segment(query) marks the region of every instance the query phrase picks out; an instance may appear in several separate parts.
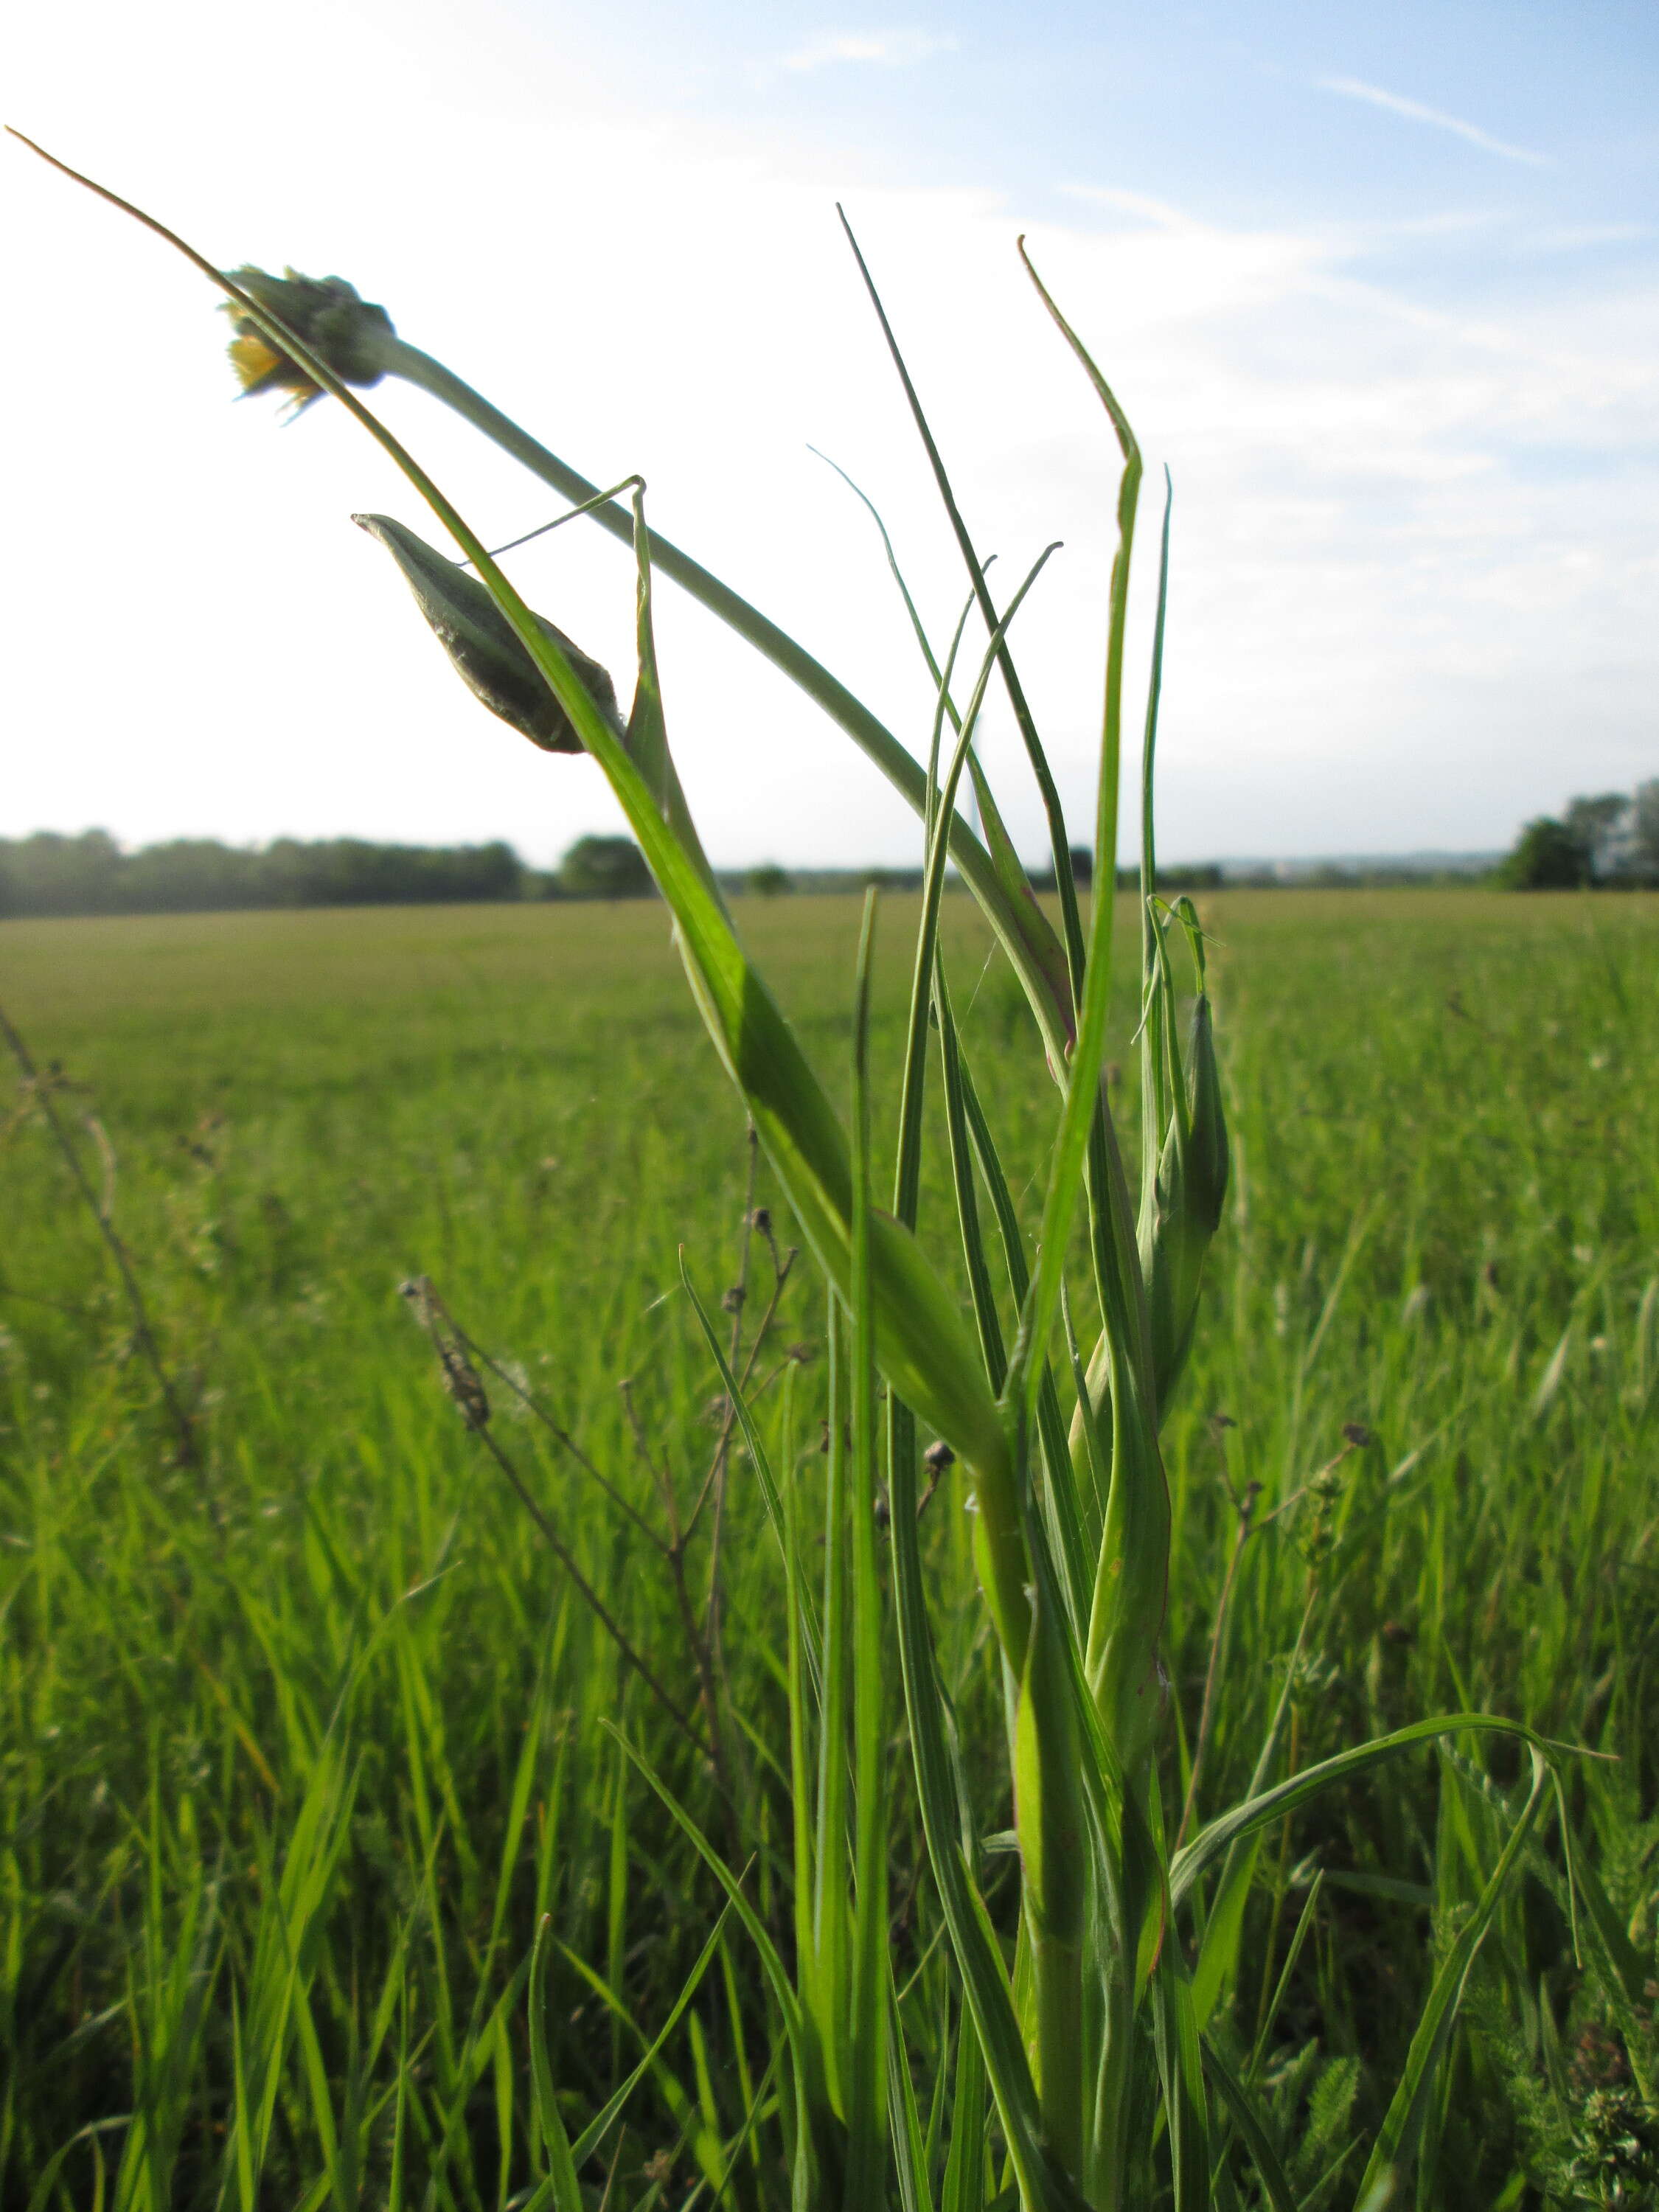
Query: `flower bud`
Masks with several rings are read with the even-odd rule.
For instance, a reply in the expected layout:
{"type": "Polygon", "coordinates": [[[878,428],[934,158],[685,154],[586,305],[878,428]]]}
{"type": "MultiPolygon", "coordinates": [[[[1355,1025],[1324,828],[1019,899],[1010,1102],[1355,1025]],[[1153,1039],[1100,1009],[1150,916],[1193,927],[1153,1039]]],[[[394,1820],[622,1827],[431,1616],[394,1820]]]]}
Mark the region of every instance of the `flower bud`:
{"type": "MultiPolygon", "coordinates": [[[[489,710],[544,750],[572,754],[584,749],[561,704],[483,585],[395,520],[381,515],[359,514],[352,519],[393,555],[419,605],[464,681],[489,710]]],[[[605,669],[581,653],[556,625],[535,615],[540,629],[563,653],[594,703],[615,723],[618,712],[613,682],[605,669]]]]}
{"type": "MultiPolygon", "coordinates": [[[[386,372],[386,342],[396,337],[393,325],[384,307],[364,301],[349,283],[337,276],[312,280],[290,268],[279,278],[251,265],[231,271],[233,281],[261,307],[291,328],[344,384],[371,386],[386,372]]],[[[308,371],[271,343],[234,300],[223,307],[236,332],[228,350],[245,396],[270,389],[288,393],[296,414],[322,394],[308,371]]]]}

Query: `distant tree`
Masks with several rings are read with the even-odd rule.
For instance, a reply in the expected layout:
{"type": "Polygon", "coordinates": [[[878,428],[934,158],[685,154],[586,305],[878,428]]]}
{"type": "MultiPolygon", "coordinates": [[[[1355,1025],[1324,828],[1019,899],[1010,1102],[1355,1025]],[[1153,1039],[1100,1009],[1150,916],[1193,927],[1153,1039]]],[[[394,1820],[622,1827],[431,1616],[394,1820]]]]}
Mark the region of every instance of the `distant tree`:
{"type": "MultiPolygon", "coordinates": [[[[1072,845],[1069,854],[1073,878],[1077,889],[1087,890],[1092,884],[1093,856],[1090,848],[1072,845]]],[[[1030,871],[1032,882],[1038,890],[1052,890],[1058,887],[1054,860],[1050,857],[1030,871]]],[[[1133,880],[1138,882],[1138,872],[1132,872],[1133,880]]]]}
{"type": "Polygon", "coordinates": [[[1659,778],[1653,778],[1638,786],[1632,799],[1628,860],[1631,872],[1642,882],[1659,886],[1659,778]]]}
{"type": "Polygon", "coordinates": [[[231,847],[207,839],[173,840],[125,854],[105,831],[90,831],[76,837],[43,833],[19,841],[0,841],[0,914],[53,915],[131,913],[177,913],[313,906],[501,901],[523,896],[527,874],[513,848],[503,842],[455,848],[398,847],[348,838],[308,842],[279,838],[265,848],[231,847]]]}
{"type": "Polygon", "coordinates": [[[1573,798],[1566,809],[1563,823],[1583,852],[1588,878],[1592,881],[1603,880],[1620,872],[1633,805],[1630,798],[1621,793],[1613,793],[1573,798]]]}
{"type": "Polygon", "coordinates": [[[0,913],[49,916],[118,911],[124,856],[114,839],[106,831],[93,829],[76,836],[44,831],[20,840],[0,842],[0,913]]]}
{"type": "Polygon", "coordinates": [[[775,897],[790,892],[793,887],[792,878],[785,869],[775,863],[764,863],[749,871],[745,881],[745,888],[750,894],[763,897],[775,897]]]}
{"type": "Polygon", "coordinates": [[[1589,858],[1581,837],[1559,818],[1543,817],[1528,823],[1498,872],[1498,880],[1505,888],[1534,890],[1584,887],[1591,879],[1589,858]]]}
{"type": "Polygon", "coordinates": [[[560,888],[566,896],[611,900],[651,896],[655,888],[647,864],[636,844],[625,836],[588,836],[580,839],[565,853],[559,868],[560,888]]]}

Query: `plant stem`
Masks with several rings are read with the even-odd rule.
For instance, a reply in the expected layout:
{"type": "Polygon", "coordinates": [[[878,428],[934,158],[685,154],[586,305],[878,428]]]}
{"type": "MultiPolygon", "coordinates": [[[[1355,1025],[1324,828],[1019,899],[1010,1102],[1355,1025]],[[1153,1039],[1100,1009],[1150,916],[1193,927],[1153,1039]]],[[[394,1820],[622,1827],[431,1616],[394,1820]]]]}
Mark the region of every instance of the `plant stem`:
{"type": "MultiPolygon", "coordinates": [[[[647,532],[651,562],[744,638],[809,695],[856,743],[925,821],[927,805],[926,774],[890,731],[801,646],[711,573],[654,531],[647,532]]],[[[385,368],[442,402],[561,495],[578,504],[601,499],[596,486],[544,447],[435,358],[394,337],[383,341],[385,368]]],[[[950,826],[950,849],[1017,969],[1041,1027],[1053,1066],[1063,1067],[1070,1039],[1070,1008],[1057,1001],[1052,985],[1025,943],[988,853],[964,819],[954,817],[950,826]]],[[[612,501],[592,507],[592,518],[612,537],[632,545],[634,518],[619,502],[612,501]]]]}
{"type": "Polygon", "coordinates": [[[185,1467],[198,1468],[200,1456],[191,1420],[165,1366],[140,1286],[124,1243],[114,1227],[110,1208],[99,1198],[72,1139],[54,1104],[49,1083],[41,1078],[22,1037],[3,1010],[0,1007],[0,1031],[25,1080],[116,1265],[132,1317],[134,1338],[152,1372],[177,1437],[179,1464],[185,1467]]]}

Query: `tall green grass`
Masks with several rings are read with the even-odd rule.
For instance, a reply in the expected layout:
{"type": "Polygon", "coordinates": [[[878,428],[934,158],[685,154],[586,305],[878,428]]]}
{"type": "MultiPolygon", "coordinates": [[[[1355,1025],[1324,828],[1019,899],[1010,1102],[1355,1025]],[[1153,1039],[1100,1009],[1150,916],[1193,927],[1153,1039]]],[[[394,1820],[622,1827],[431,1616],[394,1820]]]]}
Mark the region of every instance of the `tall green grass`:
{"type": "MultiPolygon", "coordinates": [[[[1645,1973],[1626,1902],[1569,1846],[1567,1784],[1583,1785],[1530,1712],[1480,1712],[1454,1672],[1444,1709],[1309,1753],[1302,1723],[1320,1633],[1361,1529],[1397,1511],[1416,1454],[1362,1504],[1353,1467],[1375,1437],[1356,1419],[1297,1441],[1275,1485],[1256,1473],[1224,1485],[1234,1525],[1194,1736],[1164,1670],[1177,1499],[1160,1437],[1200,1330],[1206,1258],[1230,1178],[1201,917],[1154,892],[1155,658],[1143,742],[1139,957],[1127,982],[1138,1047],[1137,1169],[1105,1056],[1113,1015],[1114,899],[1084,918],[1068,834],[1012,660],[1013,623],[1042,561],[999,608],[877,301],[986,632],[955,695],[947,658],[924,773],[811,662],[793,672],[919,805],[928,870],[912,949],[890,1201],[878,1205],[871,1006],[878,916],[866,907],[853,994],[850,1136],[823,1079],[732,921],[696,841],[668,746],[650,619],[653,564],[660,563],[790,665],[766,623],[647,530],[634,494],[639,680],[627,720],[568,639],[521,600],[445,496],[348,387],[374,379],[295,282],[223,278],[245,344],[343,402],[402,466],[482,581],[451,568],[404,525],[364,517],[414,583],[423,610],[475,691],[553,750],[575,741],[594,756],[641,844],[671,914],[692,998],[827,1298],[823,1496],[802,1464],[800,1377],[807,1347],[763,1366],[775,1310],[746,1328],[751,1211],[738,1287],[719,1328],[687,1261],[680,1281],[717,1385],[716,1438],[701,1486],[683,1480],[629,1397],[632,1447],[665,1522],[665,1534],[597,1469],[509,1366],[490,1363],[422,1271],[410,1287],[449,1393],[582,1601],[587,1676],[617,1682],[560,1751],[594,1820],[604,1945],[565,1956],[604,2013],[608,2089],[549,2032],[556,1861],[544,1820],[537,1837],[531,1960],[485,1999],[505,1940],[516,1860],[528,1847],[541,1722],[532,1716],[514,1757],[504,1857],[468,1870],[483,1913],[471,1948],[477,1994],[458,2034],[441,1944],[430,2021],[410,2002],[411,1929],[366,2005],[353,1976],[343,2057],[327,2055],[315,1983],[326,1904],[362,1806],[364,1759],[356,1708],[375,1666],[394,1663],[411,1756],[406,1849],[428,1871],[466,1804],[428,1740],[438,1711],[412,1621],[441,1607],[452,1528],[424,1575],[388,1604],[362,1591],[305,1717],[307,1777],[280,1863],[269,1838],[255,1844],[263,1910],[240,1984],[212,1940],[219,1879],[203,1873],[125,2017],[160,2021],[136,2045],[135,2081],[174,2084],[192,2072],[222,1974],[233,1984],[222,2148],[210,2163],[217,2202],[261,2203],[286,2095],[309,2117],[322,2154],[305,2203],[400,2196],[411,2157],[453,2201],[487,2201],[452,2153],[494,2093],[497,2199],[574,2210],[609,2155],[608,2201],[623,2156],[616,2130],[647,2083],[666,2103],[679,2136],[665,2166],[639,2169],[659,2202],[675,2158],[695,2165],[694,2193],[800,2206],[1185,2207],[1431,2200],[1452,2128],[1460,2015],[1484,1949],[1525,1954],[1526,1883],[1534,1883],[1589,1961],[1633,2089],[1607,2126],[1646,2127],[1645,1973]],[[1364,2135],[1348,2136],[1359,2071],[1309,2039],[1288,2102],[1264,2067],[1328,1879],[1286,1863],[1293,1819],[1436,1745],[1449,1776],[1432,1888],[1388,1870],[1331,1875],[1439,1911],[1445,1941],[1414,1997],[1392,2088],[1371,2094],[1364,2135]],[[939,934],[947,854],[954,853],[1036,1018],[1024,1035],[1058,1091],[1019,1171],[1028,1226],[979,1089],[939,934]],[[624,2004],[629,1879],[640,1790],[665,1837],[717,1886],[729,1918],[710,1921],[664,2038],[683,2016],[690,2074],[669,2069],[657,2039],[618,2085],[629,2035],[647,2030],[624,2004]],[[677,1602],[648,1639],[619,1620],[616,1572],[590,1574],[533,1493],[538,1445],[503,1440],[487,1367],[666,1566],[677,1602]],[[988,687],[1006,688],[1049,811],[1060,927],[1033,898],[971,757],[988,687]],[[714,1534],[740,1448],[781,1577],[781,1636],[743,1605],[754,1550],[739,1568],[714,1534]],[[1241,1670],[1232,1646],[1280,1530],[1301,1571],[1276,1594],[1289,1618],[1276,1681],[1241,1670]],[[955,1236],[918,1237],[930,1085],[942,1088],[955,1236]],[[959,1462],[948,1605],[935,1546],[925,1542],[919,1443],[932,1433],[931,1473],[959,1462]],[[1255,1891],[1276,1889],[1253,2025],[1241,2008],[1255,1891]],[[783,1707],[769,1729],[733,1680],[731,1652],[770,1667],[783,1707]],[[698,1996],[719,1958],[729,2041],[714,2068],[698,1996]],[[702,1698],[700,1726],[645,1650],[673,1649],[702,1698]],[[708,1588],[701,1621],[688,1600],[689,1547],[704,1504],[708,1588]],[[967,1633],[980,1724],[970,1767],[963,1717],[967,1633]],[[957,812],[971,772],[988,831],[983,847],[957,812]],[[1278,1961],[1284,1902],[1300,1885],[1308,1899],[1278,1961]],[[914,1854],[902,1909],[894,1914],[897,1854],[914,1854]],[[507,2028],[528,2008],[528,2075],[507,2028]],[[424,2065],[440,2082],[435,2105],[413,2093],[424,2065]],[[1557,1856],[1544,1856],[1545,1814],[1559,1819],[1557,1856]],[[1510,1770],[1472,1762],[1493,1738],[1510,1770]]],[[[1115,848],[1123,750],[1124,632],[1140,469],[1116,401],[1046,294],[1123,451],[1116,555],[1107,613],[1097,850],[1115,848]]],[[[1516,1970],[1506,2078],[1521,2122],[1562,2162],[1522,2085],[1540,2069],[1559,2136],[1573,2086],[1560,2065],[1559,2019],[1516,1970]]],[[[164,2088],[123,2135],[114,2189],[162,2202],[187,2133],[164,2088]]],[[[1307,1346],[1310,1363],[1357,1266],[1370,1225],[1355,1215],[1307,1346]]],[[[1572,1354],[1571,1320],[1532,1395],[1547,1417],[1572,1354]]],[[[149,1795],[152,1870],[180,1802],[156,1783],[149,1795]]],[[[352,1569],[332,1532],[308,1528],[324,1577],[352,1569]]],[[[249,1617],[275,1670],[287,1666],[276,1622],[249,1617]]],[[[500,419],[457,386],[448,396],[492,434],[500,419]]]]}
{"type": "MultiPolygon", "coordinates": [[[[680,1465],[702,1468],[714,1385],[695,1322],[675,1292],[683,1242],[706,1297],[734,1279],[745,1200],[741,1117],[684,1009],[659,908],[481,910],[6,926],[8,1004],[40,1059],[60,1058],[101,1113],[118,1161],[116,1217],[143,1271],[174,1370],[210,1400],[200,1416],[212,1487],[173,1473],[165,1415],[128,1354],[97,1234],[72,1205],[61,1163],[33,1126],[7,1146],[3,1550],[7,2004],[5,2190],[23,2203],[50,2158],[76,2130],[149,2104],[180,2147],[163,2202],[216,2201],[231,2094],[232,2000],[248,2011],[248,1974],[272,1905],[261,1852],[287,1859],[312,1778],[321,1730],[376,1625],[412,1589],[356,1683],[359,1790],[302,1978],[340,2113],[356,2051],[368,2201],[388,2196],[400,2124],[402,2201],[500,2204],[532,2172],[523,1983],[536,1913],[550,1903],[556,1948],[546,1962],[553,2062],[573,2137],[640,2052],[575,1963],[592,1964],[648,2035],[667,2021],[718,1915],[720,1893],[643,1787],[620,1790],[600,1723],[624,1677],[446,1401],[397,1295],[404,1277],[428,1268],[470,1329],[521,1364],[602,1468],[648,1514],[655,1486],[640,1467],[616,1385],[631,1375],[654,1441],[680,1465]],[[474,2008],[502,2019],[513,2100],[504,2184],[493,2059],[445,2135],[474,2008]],[[173,2072],[135,2073],[136,2034],[167,2036],[173,2072]],[[638,1034],[617,1044],[609,1016],[626,988],[638,1034]],[[510,1869],[501,1940],[489,1942],[501,1869],[510,1869]],[[192,2035],[190,1974],[213,1976],[192,2035]],[[392,2023],[374,2041],[381,1997],[395,1990],[392,2023]]],[[[1583,1839],[1651,1971],[1644,1821],[1654,1799],[1651,1491],[1646,1480],[1659,1351],[1651,1283],[1656,1219],[1644,1168],[1656,1132],[1651,905],[1489,897],[1240,894],[1206,901],[1226,1052],[1235,1178],[1210,1318],[1165,1431],[1174,1556],[1168,1670],[1188,1744],[1196,1728],[1234,1521],[1223,1474],[1264,1485],[1229,1603],[1227,1688],[1200,1784],[1209,1804],[1243,1793],[1295,1644],[1323,1546],[1319,1605],[1293,1673],[1287,1755],[1298,1764],[1465,1699],[1620,1754],[1620,1765],[1579,1775],[1583,1839]],[[1337,1469],[1336,1492],[1277,1511],[1364,1422],[1374,1438],[1337,1469]]],[[[1213,2021],[1254,2050],[1284,2163],[1312,2186],[1310,2115],[1351,2098],[1325,2161],[1369,2136],[1402,2060],[1432,1962],[1501,1837],[1484,1789],[1425,1754],[1304,1814],[1256,1862],[1237,1967],[1213,2021]]],[[[1614,1993],[1574,1966],[1553,1852],[1487,1943],[1428,2169],[1441,2196],[1496,2203],[1520,2174],[1540,2181],[1574,2157],[1568,2136],[1620,2045],[1614,1993]]],[[[724,1986],[702,1984],[632,2106],[615,2203],[640,2202],[658,2152],[672,2154],[677,2203],[698,2175],[690,2020],[702,2039],[713,2107],[729,2138],[746,2110],[724,1986]]],[[[671,1583],[639,1534],[532,1425],[508,1427],[585,1568],[648,1653],[679,1663],[671,1583]]],[[[969,1570],[959,1476],[948,1470],[921,1524],[963,1760],[999,1827],[999,1705],[980,1627],[960,1599],[969,1570]]],[[[728,1504],[730,1701],[765,1743],[782,1741],[781,1560],[741,1462],[728,1504]]],[[[815,1051],[845,1054],[856,904],[755,902],[740,911],[815,1051]]],[[[1048,1080],[1011,1048],[1023,1000],[993,968],[956,1012],[982,1079],[982,1105],[1009,1152],[1038,1141],[1048,1080]]],[[[775,1468],[793,1469],[819,1525],[824,1325],[804,1277],[787,1292],[782,1334],[820,1355],[799,1371],[793,1437],[769,1394],[757,1409],[775,1468]]],[[[871,1058],[878,1130],[894,1106],[907,1019],[912,902],[884,907],[872,985],[871,1058]]],[[[269,2201],[293,2203],[329,2169],[297,2049],[267,2152],[269,2201]]],[[[937,1934],[901,1767],[892,1844],[894,1948],[907,1977],[937,1934]]],[[[787,1770],[754,1759],[752,1880],[786,1917],[793,1889],[787,1770]]],[[[941,2064],[938,1947],[903,2005],[924,2121],[941,2064]]],[[[753,2086],[766,2068],[765,2004],[748,1960],[730,1955],[753,2086]]],[[[947,1131],[924,1154],[920,1219],[951,1219],[947,1131]]],[[[988,945],[961,900],[945,908],[952,963],[977,978],[988,945]]],[[[680,1755],[636,1684],[626,1693],[641,1745],[672,1772],[680,1755]]],[[[686,1802],[716,1831],[720,1807],[707,1773],[684,1769],[686,1802]]],[[[58,2203],[86,2203],[90,2143],[70,2154],[58,2203]]],[[[993,1860],[994,1917],[1007,1928],[1012,1861],[993,1860]]],[[[1173,1826],[1185,1765],[1174,1750],[1165,1776],[1173,1826]]]]}

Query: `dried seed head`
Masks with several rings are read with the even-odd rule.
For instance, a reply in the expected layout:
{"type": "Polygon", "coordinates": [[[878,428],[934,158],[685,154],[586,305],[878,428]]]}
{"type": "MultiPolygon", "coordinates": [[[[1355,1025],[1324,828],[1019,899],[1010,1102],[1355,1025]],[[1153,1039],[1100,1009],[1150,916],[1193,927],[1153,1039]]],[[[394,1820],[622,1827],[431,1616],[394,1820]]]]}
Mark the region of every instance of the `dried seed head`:
{"type": "Polygon", "coordinates": [[[757,1233],[766,1237],[771,1237],[773,1226],[769,1207],[760,1206],[752,1209],[747,1217],[748,1225],[757,1233]]]}
{"type": "Polygon", "coordinates": [[[742,1311],[746,1297],[746,1291],[741,1285],[731,1285],[721,1296],[721,1310],[729,1315],[737,1315],[742,1311]]]}
{"type": "Polygon", "coordinates": [[[1362,1423],[1352,1422],[1344,1425],[1341,1433],[1346,1443],[1356,1449],[1368,1448],[1373,1441],[1372,1432],[1362,1423]]]}
{"type": "Polygon", "coordinates": [[[459,1344],[434,1337],[445,1390],[455,1401],[469,1430],[482,1431],[490,1420],[490,1406],[481,1380],[459,1344]]]}
{"type": "MultiPolygon", "coordinates": [[[[287,325],[343,383],[367,388],[386,374],[385,341],[396,337],[393,325],[385,308],[363,301],[352,285],[337,276],[314,280],[288,268],[280,278],[256,267],[244,266],[231,272],[233,279],[259,307],[287,325]]],[[[310,373],[267,337],[237,301],[223,305],[235,333],[228,351],[244,396],[270,391],[286,394],[295,416],[324,394],[310,373]]]]}
{"type": "Polygon", "coordinates": [[[932,1443],[924,1455],[924,1465],[936,1480],[955,1462],[956,1455],[948,1445],[941,1440],[932,1443]]]}

